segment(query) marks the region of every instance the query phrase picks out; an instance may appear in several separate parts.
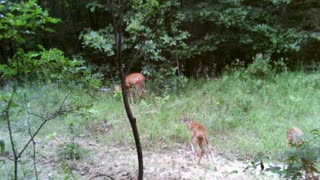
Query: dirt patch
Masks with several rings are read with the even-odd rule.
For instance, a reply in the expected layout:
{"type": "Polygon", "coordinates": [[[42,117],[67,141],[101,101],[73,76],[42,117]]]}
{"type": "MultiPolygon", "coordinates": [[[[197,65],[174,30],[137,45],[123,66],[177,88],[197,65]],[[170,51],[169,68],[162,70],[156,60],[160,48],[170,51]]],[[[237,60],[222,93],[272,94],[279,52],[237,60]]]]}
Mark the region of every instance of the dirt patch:
{"type": "MultiPolygon", "coordinates": [[[[232,180],[251,179],[279,179],[278,175],[265,172],[261,173],[259,168],[255,169],[248,169],[249,163],[227,158],[219,152],[212,151],[214,163],[210,158],[202,158],[201,165],[197,165],[197,158],[186,145],[176,144],[170,149],[166,148],[149,151],[143,151],[144,159],[144,179],[160,180],[183,179],[189,180],[200,179],[228,179],[232,180]]],[[[89,150],[89,155],[82,160],[74,162],[70,162],[69,164],[76,179],[89,179],[97,175],[102,174],[108,175],[116,179],[136,179],[137,171],[138,168],[136,150],[133,148],[122,146],[109,146],[83,139],[72,140],[79,144],[84,148],[89,150]]],[[[60,165],[56,153],[56,149],[60,143],[67,140],[64,138],[59,140],[54,140],[46,143],[42,146],[43,152],[39,154],[38,162],[40,169],[40,179],[47,179],[51,176],[59,176],[57,170],[60,165]]],[[[96,179],[109,179],[104,177],[97,177],[96,179]]],[[[265,164],[266,168],[269,165],[265,164]]],[[[60,173],[62,178],[64,176],[60,173]]]]}

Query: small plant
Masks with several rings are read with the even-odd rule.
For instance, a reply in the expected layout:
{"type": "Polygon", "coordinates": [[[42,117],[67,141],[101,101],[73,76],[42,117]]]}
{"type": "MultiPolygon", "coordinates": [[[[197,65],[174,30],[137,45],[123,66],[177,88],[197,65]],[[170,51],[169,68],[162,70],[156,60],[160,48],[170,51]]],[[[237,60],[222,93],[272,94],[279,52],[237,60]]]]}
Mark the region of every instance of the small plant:
{"type": "Polygon", "coordinates": [[[280,58],[280,59],[277,60],[279,61],[275,61],[273,62],[274,70],[275,72],[280,73],[284,72],[288,72],[288,68],[286,64],[288,60],[289,59],[284,58],[280,58]]]}
{"type": "Polygon", "coordinates": [[[63,160],[61,163],[62,169],[63,169],[64,179],[75,179],[72,173],[72,169],[71,168],[67,162],[63,160]]]}
{"type": "Polygon", "coordinates": [[[287,151],[283,155],[284,161],[287,165],[283,170],[279,167],[273,167],[266,170],[282,175],[286,178],[295,179],[318,179],[319,166],[320,160],[320,129],[316,129],[311,131],[311,136],[303,136],[303,142],[298,144],[291,144],[292,147],[287,151]]]}
{"type": "Polygon", "coordinates": [[[268,76],[272,73],[272,67],[270,64],[270,56],[265,56],[261,54],[257,54],[254,58],[254,59],[253,63],[249,65],[247,69],[247,73],[251,76],[255,78],[264,78],[268,76]]]}
{"type": "Polygon", "coordinates": [[[65,143],[61,145],[60,146],[58,149],[58,156],[60,161],[69,160],[79,160],[84,157],[85,151],[79,144],[73,143],[65,143]]]}
{"type": "Polygon", "coordinates": [[[116,99],[121,100],[122,98],[122,93],[121,89],[119,90],[114,90],[112,96],[113,97],[116,99]]]}
{"type": "Polygon", "coordinates": [[[188,81],[188,79],[187,78],[183,76],[179,76],[175,73],[177,73],[177,67],[163,67],[156,71],[153,69],[149,67],[149,69],[147,68],[146,67],[143,71],[144,74],[148,74],[151,80],[152,78],[152,84],[154,85],[150,86],[149,84],[149,87],[158,87],[155,89],[161,89],[161,92],[178,92],[178,90],[186,86],[188,81]]]}
{"type": "Polygon", "coordinates": [[[293,147],[289,150],[284,153],[285,161],[289,165],[284,169],[285,176],[294,179],[298,178],[315,179],[316,174],[314,174],[318,172],[318,168],[317,165],[319,165],[320,161],[320,129],[316,129],[311,131],[312,134],[310,136],[306,136],[305,139],[301,145],[293,145],[293,147]]]}
{"type": "Polygon", "coordinates": [[[170,96],[169,94],[165,92],[162,96],[156,96],[155,99],[158,105],[161,106],[167,102],[168,100],[169,102],[170,96]]]}
{"type": "Polygon", "coordinates": [[[3,154],[5,151],[5,142],[2,140],[0,140],[0,154],[3,154]]]}
{"type": "Polygon", "coordinates": [[[244,62],[238,59],[235,59],[233,62],[225,67],[225,71],[228,73],[233,73],[239,71],[237,72],[241,72],[244,68],[245,67],[244,62]]]}

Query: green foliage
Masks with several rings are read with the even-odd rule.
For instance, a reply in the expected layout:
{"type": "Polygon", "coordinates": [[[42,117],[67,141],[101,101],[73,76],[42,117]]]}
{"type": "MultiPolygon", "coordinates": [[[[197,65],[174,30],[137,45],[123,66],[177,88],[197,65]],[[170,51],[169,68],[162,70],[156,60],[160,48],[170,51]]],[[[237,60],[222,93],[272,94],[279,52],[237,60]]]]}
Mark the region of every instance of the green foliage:
{"type": "MultiPolygon", "coordinates": [[[[128,10],[124,12],[123,22],[116,22],[123,24],[123,44],[122,48],[123,52],[127,52],[131,55],[127,59],[135,59],[140,58],[144,59],[145,66],[154,66],[155,64],[159,64],[159,61],[166,66],[183,58],[190,56],[190,55],[186,41],[190,36],[190,34],[182,29],[182,23],[186,16],[177,8],[181,5],[179,1],[167,1],[159,2],[155,0],[149,1],[134,1],[122,4],[123,8],[128,10]],[[168,20],[163,20],[163,16],[168,16],[168,20]],[[132,54],[139,55],[139,57],[135,56],[132,57],[132,54]]],[[[112,23],[105,28],[95,31],[91,30],[87,30],[82,33],[81,38],[85,47],[89,47],[104,53],[108,56],[114,56],[114,31],[110,28],[112,23]]],[[[112,4],[115,10],[119,8],[117,4],[112,4]]],[[[109,6],[105,9],[110,12],[109,6]]],[[[117,14],[113,13],[115,16],[119,16],[117,14]]],[[[128,62],[125,64],[129,64],[132,62],[128,62]]]]}
{"type": "Polygon", "coordinates": [[[306,1],[302,3],[300,1],[284,0],[259,1],[221,0],[214,1],[206,0],[200,2],[196,1],[166,0],[162,1],[154,0],[143,1],[137,0],[125,0],[120,4],[113,0],[112,7],[102,0],[87,1],[83,0],[75,1],[51,1],[47,0],[39,1],[31,0],[26,2],[17,3],[2,1],[0,8],[1,13],[0,26],[1,33],[0,38],[1,62],[7,63],[7,57],[12,58],[19,47],[27,51],[40,44],[44,44],[46,48],[59,47],[69,56],[80,53],[89,57],[86,61],[114,66],[114,33],[111,27],[113,23],[110,8],[114,8],[113,15],[119,17],[120,8],[124,13],[123,20],[115,22],[122,24],[123,34],[123,58],[125,62],[125,69],[129,71],[134,70],[138,71],[149,66],[153,66],[158,69],[164,66],[177,67],[179,75],[186,74],[190,76],[198,75],[199,67],[207,67],[200,74],[206,75],[211,72],[220,73],[228,65],[237,59],[249,64],[254,56],[259,53],[270,55],[271,64],[282,58],[288,67],[293,68],[303,62],[310,63],[319,59],[317,51],[318,43],[319,11],[320,3],[315,0],[306,1]],[[64,21],[58,26],[50,26],[60,21],[49,16],[48,11],[64,21]],[[54,27],[58,33],[47,35],[47,31],[51,31],[50,27],[54,27]],[[312,40],[312,50],[306,46],[312,40]],[[211,69],[212,65],[217,65],[215,70],[211,69]],[[80,44],[88,49],[79,48],[80,44]],[[303,44],[306,49],[300,51],[303,44]]]}
{"type": "Polygon", "coordinates": [[[86,150],[82,148],[79,144],[75,143],[65,143],[60,145],[57,151],[58,157],[60,161],[71,160],[79,160],[83,158],[86,152],[86,150]]]}
{"type": "Polygon", "coordinates": [[[30,0],[26,2],[14,3],[7,1],[1,2],[0,9],[1,14],[0,23],[0,31],[2,32],[0,35],[0,40],[8,39],[12,40],[17,43],[26,43],[26,37],[30,36],[34,36],[39,28],[46,31],[54,31],[45,25],[50,23],[55,24],[61,21],[60,20],[49,16],[47,11],[43,10],[37,3],[37,0],[30,0]]]}
{"type": "Polygon", "coordinates": [[[77,84],[81,84],[88,87],[96,87],[100,85],[102,76],[97,73],[93,73],[93,68],[85,64],[85,61],[80,58],[76,58],[72,60],[64,56],[64,54],[61,50],[55,49],[46,50],[40,46],[41,52],[36,52],[32,51],[24,52],[21,48],[16,55],[10,60],[8,65],[0,65],[0,72],[3,73],[3,77],[8,80],[15,79],[13,78],[24,80],[37,80],[45,82],[57,82],[69,84],[75,83],[77,84]]]}
{"type": "Polygon", "coordinates": [[[283,159],[286,165],[284,169],[276,166],[268,169],[267,170],[281,175],[285,178],[296,179],[313,179],[319,171],[320,163],[320,133],[319,129],[312,130],[310,135],[305,135],[303,138],[303,143],[298,145],[293,144],[291,148],[283,153],[283,159]]]}
{"type": "MultiPolygon", "coordinates": [[[[217,64],[228,64],[236,59],[240,59],[247,64],[252,61],[249,59],[259,53],[268,54],[275,58],[269,61],[275,61],[276,59],[290,57],[288,63],[294,59],[291,55],[299,51],[302,44],[307,41],[308,33],[301,31],[297,18],[300,14],[292,18],[290,22],[286,19],[289,15],[289,9],[293,11],[293,6],[288,6],[294,3],[290,1],[264,1],[257,2],[253,1],[219,1],[215,2],[205,1],[189,9],[191,13],[191,21],[198,24],[200,23],[199,27],[194,30],[190,28],[189,32],[194,37],[190,43],[191,49],[194,54],[205,55],[208,53],[214,56],[217,64]],[[288,13],[284,15],[278,12],[288,13]]],[[[190,6],[194,5],[195,1],[191,1],[190,6]]],[[[207,60],[203,61],[207,64],[211,63],[207,60]]]]}
{"type": "Polygon", "coordinates": [[[2,140],[0,140],[0,154],[3,154],[5,151],[5,142],[2,140]]]}
{"type": "Polygon", "coordinates": [[[95,12],[96,10],[97,9],[105,7],[104,6],[96,1],[91,2],[87,3],[85,7],[89,9],[91,13],[92,12],[95,12]]]}
{"type": "MultiPolygon", "coordinates": [[[[36,168],[32,161],[35,156],[23,155],[32,152],[31,137],[41,138],[41,133],[47,128],[44,126],[52,121],[59,119],[58,117],[63,117],[63,115],[67,115],[81,109],[82,105],[77,103],[76,98],[70,98],[70,89],[67,94],[64,87],[53,86],[46,83],[45,86],[37,87],[34,83],[30,86],[26,85],[22,87],[15,84],[9,84],[3,88],[0,94],[1,100],[1,106],[12,101],[10,106],[6,105],[8,108],[8,113],[5,118],[10,126],[3,128],[3,126],[6,122],[0,121],[0,137],[4,134],[5,139],[13,138],[11,145],[15,145],[12,148],[11,154],[17,154],[17,163],[15,163],[15,167],[19,166],[19,174],[16,170],[14,176],[17,176],[31,178],[34,172],[31,168],[36,168]],[[62,93],[59,94],[55,93],[58,91],[62,93]]],[[[3,167],[7,169],[12,169],[13,161],[8,161],[1,167],[0,171],[2,171],[3,167]]],[[[12,171],[7,173],[8,175],[13,174],[12,171]]],[[[48,129],[52,129],[51,125],[48,129]]],[[[35,150],[34,148],[34,152],[39,151],[35,150]]]]}
{"type": "Polygon", "coordinates": [[[120,100],[122,99],[122,95],[121,86],[120,89],[114,90],[113,95],[114,98],[120,100]]]}
{"type": "Polygon", "coordinates": [[[294,179],[303,177],[302,173],[306,173],[305,177],[309,176],[307,174],[311,172],[317,173],[320,170],[318,170],[320,163],[320,133],[319,129],[315,129],[311,131],[312,133],[309,137],[305,137],[303,144],[294,146],[294,147],[289,150],[285,152],[284,157],[285,161],[288,165],[285,169],[284,171],[285,177],[294,179]]]}
{"type": "Polygon", "coordinates": [[[74,179],[75,178],[72,173],[72,169],[66,161],[62,161],[61,166],[62,166],[63,174],[63,179],[66,180],[74,179]]]}
{"type": "Polygon", "coordinates": [[[99,52],[101,52],[105,53],[109,56],[113,56],[114,54],[114,49],[113,51],[114,45],[114,35],[111,27],[107,27],[107,28],[99,30],[100,31],[95,31],[88,29],[82,32],[80,36],[81,39],[83,40],[82,43],[84,47],[90,47],[90,48],[99,50],[99,52]]]}
{"type": "Polygon", "coordinates": [[[295,29],[288,29],[286,30],[268,26],[268,25],[263,24],[259,24],[254,27],[254,31],[265,36],[266,39],[268,44],[263,44],[266,47],[261,47],[262,44],[257,45],[256,46],[255,48],[264,49],[266,53],[288,53],[297,52],[299,51],[301,46],[304,42],[306,39],[306,35],[305,33],[301,33],[295,29]]]}
{"type": "MultiPolygon", "coordinates": [[[[238,58],[246,63],[251,61],[250,57],[261,52],[265,54],[276,55],[278,59],[287,57],[291,54],[299,51],[301,45],[306,39],[306,33],[302,33],[298,28],[285,28],[281,25],[282,21],[275,21],[279,16],[275,12],[281,9],[283,5],[288,5],[292,1],[272,1],[272,3],[263,2],[261,6],[257,6],[254,2],[230,1],[219,1],[214,3],[205,1],[194,6],[193,1],[184,4],[185,8],[181,8],[181,1],[164,1],[158,2],[149,1],[145,2],[141,1],[133,1],[132,5],[132,9],[128,8],[124,16],[123,23],[125,32],[123,37],[124,46],[123,51],[133,55],[132,50],[137,51],[139,55],[143,57],[143,69],[149,69],[152,67],[156,69],[166,66],[176,66],[180,72],[180,64],[187,65],[185,59],[205,56],[204,64],[212,64],[206,54],[211,54],[216,64],[225,64],[238,58]],[[200,25],[196,28],[189,28],[188,23],[200,25]],[[192,39],[189,38],[193,35],[192,39]]],[[[113,55],[112,50],[113,43],[112,32],[107,28],[100,31],[109,32],[102,37],[98,36],[100,40],[92,41],[86,39],[84,43],[87,47],[91,42],[91,47],[99,50],[104,49],[108,56],[113,55]]],[[[101,32],[99,31],[91,32],[95,38],[101,32]]],[[[127,7],[130,5],[126,4],[123,6],[127,7]]],[[[273,62],[275,59],[268,59],[273,62]]]]}
{"type": "MultiPolygon", "coordinates": [[[[149,94],[146,98],[131,105],[136,117],[142,144],[148,150],[166,148],[170,149],[176,147],[176,143],[187,143],[190,139],[190,135],[185,126],[178,121],[183,116],[192,117],[198,120],[206,127],[210,144],[220,151],[225,151],[239,158],[248,158],[260,155],[266,157],[271,161],[278,161],[283,160],[278,156],[289,148],[285,137],[285,133],[288,127],[297,126],[307,130],[320,126],[319,115],[320,102],[314,100],[320,98],[320,80],[318,74],[305,74],[301,72],[294,73],[290,72],[285,72],[262,78],[239,78],[238,73],[226,73],[221,78],[190,80],[178,92],[168,91],[159,95],[155,93],[161,89],[155,86],[148,88],[149,94]]],[[[93,104],[87,109],[81,109],[79,113],[63,116],[56,120],[51,122],[38,137],[45,138],[44,142],[60,139],[76,138],[92,140],[96,138],[95,133],[97,129],[104,133],[99,138],[99,143],[121,146],[133,145],[134,141],[131,131],[126,131],[130,126],[123,113],[123,103],[112,96],[112,92],[95,92],[94,99],[85,92],[83,88],[75,87],[76,91],[72,91],[68,103],[87,104],[93,104]],[[70,127],[73,132],[69,131],[70,127]]],[[[48,84],[40,84],[38,88],[27,86],[19,88],[17,92],[21,92],[21,96],[16,98],[18,104],[23,104],[23,96],[25,92],[30,99],[31,111],[38,114],[57,108],[68,91],[67,87],[48,84]]],[[[12,113],[15,122],[14,127],[23,127],[25,110],[16,108],[12,113]]],[[[65,164],[66,169],[73,169],[78,160],[72,162],[68,160],[65,164]]],[[[18,134],[22,142],[24,137],[28,137],[27,132],[20,128],[18,134]]],[[[0,134],[4,122],[0,120],[0,134]]],[[[5,89],[0,94],[11,92],[5,89]]],[[[74,152],[70,153],[72,158],[76,156],[74,152]]],[[[6,170],[4,164],[0,170],[6,170]]],[[[151,86],[152,80],[146,84],[151,86]]],[[[37,117],[32,122],[37,123],[37,117]]],[[[76,146],[69,149],[77,149],[76,146]]],[[[40,147],[39,152],[44,151],[40,147]]]]}
{"type": "Polygon", "coordinates": [[[180,89],[185,87],[188,81],[189,80],[185,77],[176,75],[177,68],[173,67],[162,67],[156,71],[153,69],[148,69],[146,67],[143,71],[144,74],[147,74],[149,79],[147,83],[148,83],[148,87],[157,87],[156,89],[152,89],[155,93],[157,89],[161,89],[161,92],[158,93],[162,93],[170,91],[173,92],[178,92],[179,90],[180,89]]]}
{"type": "Polygon", "coordinates": [[[268,76],[272,75],[273,71],[272,72],[272,67],[270,64],[270,58],[269,56],[265,56],[261,54],[257,54],[255,58],[254,59],[253,63],[249,65],[247,69],[247,73],[252,77],[257,78],[264,78],[268,76]]]}

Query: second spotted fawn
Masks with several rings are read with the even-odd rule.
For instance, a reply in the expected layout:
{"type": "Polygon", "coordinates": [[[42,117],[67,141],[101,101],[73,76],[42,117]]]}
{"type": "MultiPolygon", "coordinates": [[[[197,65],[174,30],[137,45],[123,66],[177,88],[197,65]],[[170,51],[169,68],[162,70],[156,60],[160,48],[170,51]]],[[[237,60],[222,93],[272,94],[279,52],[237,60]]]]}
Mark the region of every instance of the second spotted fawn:
{"type": "Polygon", "coordinates": [[[206,146],[209,154],[210,154],[212,161],[213,161],[211,153],[209,150],[208,143],[207,134],[206,130],[203,125],[202,125],[198,122],[192,119],[188,118],[182,118],[181,121],[187,125],[188,129],[191,133],[191,147],[193,152],[195,152],[195,148],[199,148],[200,150],[200,154],[198,151],[197,154],[199,157],[198,163],[200,166],[200,162],[205,152],[204,144],[206,146]],[[194,147],[194,145],[195,143],[196,147],[194,147]]]}

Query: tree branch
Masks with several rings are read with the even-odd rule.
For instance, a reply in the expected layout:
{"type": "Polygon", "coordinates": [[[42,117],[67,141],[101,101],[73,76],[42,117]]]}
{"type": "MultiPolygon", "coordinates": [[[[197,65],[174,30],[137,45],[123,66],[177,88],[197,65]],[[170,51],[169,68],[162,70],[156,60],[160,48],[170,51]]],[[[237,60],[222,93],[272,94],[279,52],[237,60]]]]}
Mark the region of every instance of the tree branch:
{"type": "MultiPolygon", "coordinates": [[[[32,136],[31,128],[32,126],[30,120],[30,104],[29,104],[27,99],[26,94],[24,94],[24,98],[27,106],[26,107],[26,114],[27,118],[26,119],[28,126],[28,132],[31,138],[32,136]]],[[[32,139],[33,155],[33,157],[32,155],[34,169],[36,180],[40,179],[38,177],[38,175],[36,163],[36,144],[34,140],[35,139],[32,139]]]]}
{"type": "Polygon", "coordinates": [[[18,163],[18,159],[17,154],[14,143],[12,130],[11,126],[10,117],[10,111],[9,113],[12,103],[13,103],[13,99],[16,92],[16,88],[14,85],[13,90],[13,91],[10,98],[4,111],[5,111],[5,115],[6,117],[7,123],[9,134],[11,146],[14,157],[14,179],[17,180],[18,163]]]}
{"type": "Polygon", "coordinates": [[[66,113],[68,113],[72,112],[81,108],[82,107],[78,107],[73,109],[65,110],[64,110],[60,107],[64,104],[61,104],[57,111],[55,112],[50,116],[48,116],[44,117],[30,112],[30,114],[35,116],[41,118],[43,121],[36,131],[31,137],[31,138],[23,148],[19,154],[18,157],[20,158],[23,153],[28,146],[33,140],[34,138],[39,132],[46,123],[50,120],[57,118],[57,117],[66,113]]]}

